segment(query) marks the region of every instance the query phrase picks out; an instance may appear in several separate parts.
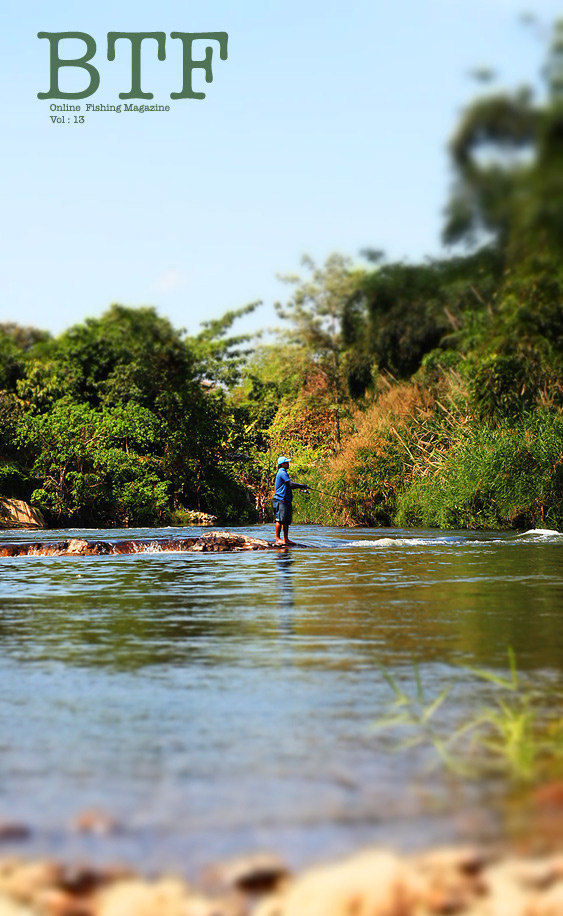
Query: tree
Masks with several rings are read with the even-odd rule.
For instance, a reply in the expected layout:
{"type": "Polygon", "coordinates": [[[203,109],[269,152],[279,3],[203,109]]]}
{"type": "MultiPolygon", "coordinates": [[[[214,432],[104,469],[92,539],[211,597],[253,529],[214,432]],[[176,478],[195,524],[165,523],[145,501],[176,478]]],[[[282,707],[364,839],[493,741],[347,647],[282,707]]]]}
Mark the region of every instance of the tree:
{"type": "Polygon", "coordinates": [[[58,518],[68,517],[152,519],[163,518],[163,512],[183,506],[214,510],[221,506],[235,505],[242,498],[239,484],[230,466],[218,471],[228,452],[234,424],[226,386],[238,377],[249,336],[230,337],[228,332],[236,319],[256,306],[227,313],[222,319],[206,323],[199,336],[188,337],[150,307],[136,309],[114,305],[99,318],[85,320],[34,350],[16,378],[18,396],[12,405],[17,419],[23,410],[25,420],[18,441],[28,449],[28,464],[42,481],[35,498],[58,518]],[[142,421],[151,432],[140,453],[132,444],[131,431],[125,438],[116,434],[123,414],[131,421],[136,410],[138,430],[142,421]],[[113,445],[104,451],[97,442],[101,423],[113,445]],[[142,492],[146,511],[134,502],[142,492]],[[208,481],[218,479],[215,490],[208,481]],[[69,417],[66,431],[64,417],[69,417]],[[70,465],[65,464],[68,451],[70,465]]]}
{"type": "Polygon", "coordinates": [[[500,270],[499,260],[494,249],[487,248],[471,256],[430,261],[422,265],[385,264],[366,275],[363,287],[367,315],[362,347],[376,363],[379,370],[390,374],[397,379],[409,378],[419,369],[425,356],[437,348],[458,348],[462,343],[464,329],[473,325],[476,315],[485,312],[496,287],[500,270]]]}
{"type": "Polygon", "coordinates": [[[563,170],[563,24],[556,25],[546,68],[548,94],[545,102],[535,102],[529,89],[511,95],[491,96],[473,103],[466,114],[450,148],[458,180],[448,210],[445,236],[448,241],[482,241],[488,233],[503,268],[491,309],[490,319],[467,364],[473,408],[483,417],[517,416],[538,404],[563,405],[563,170]]]}
{"type": "Polygon", "coordinates": [[[45,332],[29,327],[23,327],[13,323],[2,323],[0,327],[0,390],[15,392],[18,379],[25,375],[26,364],[36,348],[38,344],[49,339],[49,335],[45,332]]]}
{"type": "Polygon", "coordinates": [[[343,363],[345,352],[356,339],[362,311],[360,285],[364,271],[352,267],[352,261],[335,253],[327,259],[323,268],[317,267],[313,260],[307,256],[303,256],[302,263],[310,272],[310,278],[304,281],[298,276],[281,276],[283,281],[294,286],[294,292],[286,304],[276,303],[278,314],[293,326],[281,338],[290,346],[303,350],[308,362],[308,373],[303,386],[309,384],[315,390],[320,409],[325,404],[329,405],[333,416],[334,438],[337,448],[341,441],[341,423],[344,406],[347,400],[346,379],[343,363]],[[314,383],[315,375],[320,384],[314,383]]]}
{"type": "Polygon", "coordinates": [[[526,168],[526,159],[533,150],[537,141],[539,126],[538,111],[532,103],[532,93],[524,89],[512,94],[496,94],[474,102],[466,112],[450,146],[450,151],[456,178],[451,198],[446,209],[446,222],[443,234],[444,240],[451,244],[462,241],[472,245],[480,241],[494,239],[502,249],[506,244],[519,191],[521,178],[526,168]]]}
{"type": "Polygon", "coordinates": [[[241,371],[253,351],[252,343],[255,339],[255,335],[247,334],[228,336],[228,332],[237,320],[252,312],[262,304],[259,300],[238,309],[227,311],[221,318],[202,322],[202,330],[194,337],[190,338],[189,343],[194,355],[199,376],[212,384],[219,383],[229,389],[240,381],[241,371]]]}
{"type": "Polygon", "coordinates": [[[49,413],[24,415],[19,424],[18,441],[25,450],[32,465],[32,473],[42,482],[32,495],[32,500],[55,521],[120,524],[141,523],[164,517],[168,509],[168,485],[163,478],[162,461],[150,453],[160,434],[158,421],[148,409],[135,404],[97,410],[87,404],[79,404],[59,401],[49,413]]]}

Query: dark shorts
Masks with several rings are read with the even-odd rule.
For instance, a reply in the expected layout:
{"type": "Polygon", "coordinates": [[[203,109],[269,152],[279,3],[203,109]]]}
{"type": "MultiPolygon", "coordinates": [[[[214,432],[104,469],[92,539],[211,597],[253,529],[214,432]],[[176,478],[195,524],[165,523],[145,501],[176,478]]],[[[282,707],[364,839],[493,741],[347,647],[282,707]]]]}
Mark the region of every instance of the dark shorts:
{"type": "Polygon", "coordinates": [[[275,498],[272,500],[275,516],[275,520],[282,524],[292,524],[292,503],[288,503],[284,501],[275,498]]]}

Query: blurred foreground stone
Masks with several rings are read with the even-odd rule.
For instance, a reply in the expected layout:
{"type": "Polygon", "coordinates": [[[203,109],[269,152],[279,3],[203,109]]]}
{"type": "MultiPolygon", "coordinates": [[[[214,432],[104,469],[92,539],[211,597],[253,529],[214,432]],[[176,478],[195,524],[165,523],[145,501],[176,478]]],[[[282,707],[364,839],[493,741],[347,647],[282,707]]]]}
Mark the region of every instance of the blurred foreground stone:
{"type": "Polygon", "coordinates": [[[532,858],[503,857],[490,860],[477,849],[448,848],[408,857],[378,849],[361,852],[337,863],[312,868],[292,878],[275,857],[253,856],[214,866],[206,876],[207,889],[195,888],[180,878],[164,877],[151,881],[119,868],[68,867],[53,861],[26,862],[15,858],[0,859],[0,916],[436,916],[455,913],[467,916],[563,916],[563,854],[532,858]]]}

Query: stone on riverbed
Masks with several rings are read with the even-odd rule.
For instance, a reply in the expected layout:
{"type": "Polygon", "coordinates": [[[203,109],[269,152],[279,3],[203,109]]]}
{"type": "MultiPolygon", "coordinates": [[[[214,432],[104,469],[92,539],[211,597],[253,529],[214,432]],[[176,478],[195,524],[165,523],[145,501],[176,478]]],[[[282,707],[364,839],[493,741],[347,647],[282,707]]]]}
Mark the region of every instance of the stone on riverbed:
{"type": "Polygon", "coordinates": [[[287,892],[265,900],[256,910],[256,916],[348,916],[352,914],[374,916],[413,916],[419,899],[412,875],[398,856],[392,853],[378,850],[360,854],[337,864],[312,868],[289,885],[287,892]]]}
{"type": "Polygon", "coordinates": [[[0,819],[0,842],[9,842],[15,840],[22,840],[29,839],[32,833],[31,828],[26,824],[16,821],[5,821],[0,819]]]}
{"type": "Polygon", "coordinates": [[[0,916],[353,916],[436,916],[448,914],[463,916],[563,916],[563,872],[561,855],[533,858],[519,858],[508,855],[495,860],[473,850],[450,848],[405,857],[382,849],[366,850],[337,863],[311,868],[293,878],[283,875],[276,860],[257,856],[216,866],[220,887],[210,894],[208,889],[197,889],[181,878],[165,877],[149,880],[126,869],[63,865],[52,861],[25,862],[14,858],[0,859],[0,916]],[[277,870],[284,883],[279,891],[257,898],[263,890],[260,882],[246,886],[248,876],[263,872],[265,865],[268,872],[277,870]]]}
{"type": "Polygon", "coordinates": [[[289,870],[285,863],[277,855],[265,853],[258,853],[250,855],[240,856],[214,865],[206,870],[203,876],[204,889],[216,894],[229,892],[234,890],[256,896],[277,891],[289,877],[289,870]]]}

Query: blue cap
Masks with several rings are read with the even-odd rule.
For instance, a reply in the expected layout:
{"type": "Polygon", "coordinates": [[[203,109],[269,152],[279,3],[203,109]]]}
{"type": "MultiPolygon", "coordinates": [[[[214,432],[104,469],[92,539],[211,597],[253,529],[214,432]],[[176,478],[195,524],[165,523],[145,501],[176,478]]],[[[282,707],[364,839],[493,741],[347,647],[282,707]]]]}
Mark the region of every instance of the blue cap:
{"type": "Polygon", "coordinates": [[[281,455],[278,459],[278,467],[287,462],[288,464],[290,461],[290,459],[286,457],[282,456],[281,455]]]}

